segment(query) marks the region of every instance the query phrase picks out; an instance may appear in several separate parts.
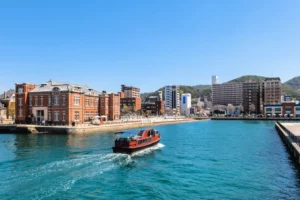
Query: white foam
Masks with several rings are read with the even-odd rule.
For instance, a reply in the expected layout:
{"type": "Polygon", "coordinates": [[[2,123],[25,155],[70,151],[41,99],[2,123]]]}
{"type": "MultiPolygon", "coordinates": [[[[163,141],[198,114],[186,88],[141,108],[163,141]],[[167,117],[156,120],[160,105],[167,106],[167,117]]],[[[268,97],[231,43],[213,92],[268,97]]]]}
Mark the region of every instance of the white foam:
{"type": "Polygon", "coordinates": [[[166,146],[163,144],[159,143],[156,145],[143,150],[136,152],[130,156],[134,157],[137,157],[145,155],[153,152],[154,151],[164,148],[166,146]]]}

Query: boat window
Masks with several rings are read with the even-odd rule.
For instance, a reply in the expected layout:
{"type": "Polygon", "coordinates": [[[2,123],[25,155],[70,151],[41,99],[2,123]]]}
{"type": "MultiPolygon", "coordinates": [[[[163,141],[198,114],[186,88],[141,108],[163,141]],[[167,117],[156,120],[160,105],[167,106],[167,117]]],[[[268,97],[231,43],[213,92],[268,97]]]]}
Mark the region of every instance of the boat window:
{"type": "Polygon", "coordinates": [[[143,135],[143,131],[140,131],[138,134],[138,136],[142,136],[143,135]]]}
{"type": "Polygon", "coordinates": [[[143,142],[144,141],[140,140],[139,139],[138,144],[142,144],[143,142]]]}

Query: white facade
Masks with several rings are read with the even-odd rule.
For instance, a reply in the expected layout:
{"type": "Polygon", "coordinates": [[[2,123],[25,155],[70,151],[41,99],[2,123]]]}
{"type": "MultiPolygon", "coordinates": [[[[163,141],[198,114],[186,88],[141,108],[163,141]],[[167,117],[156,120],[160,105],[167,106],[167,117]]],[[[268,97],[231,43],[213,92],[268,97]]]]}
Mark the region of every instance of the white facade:
{"type": "Polygon", "coordinates": [[[219,79],[218,76],[212,76],[212,86],[214,84],[218,84],[219,83],[219,79]]]}
{"type": "Polygon", "coordinates": [[[168,110],[175,109],[179,109],[180,107],[180,101],[179,86],[165,86],[165,108],[168,110]]]}
{"type": "Polygon", "coordinates": [[[162,95],[163,95],[162,91],[158,91],[159,100],[162,101],[163,100],[162,95]]]}
{"type": "Polygon", "coordinates": [[[182,94],[181,97],[181,104],[180,108],[182,116],[183,115],[188,116],[190,115],[191,103],[191,94],[189,93],[185,93],[187,94],[182,94]]]}

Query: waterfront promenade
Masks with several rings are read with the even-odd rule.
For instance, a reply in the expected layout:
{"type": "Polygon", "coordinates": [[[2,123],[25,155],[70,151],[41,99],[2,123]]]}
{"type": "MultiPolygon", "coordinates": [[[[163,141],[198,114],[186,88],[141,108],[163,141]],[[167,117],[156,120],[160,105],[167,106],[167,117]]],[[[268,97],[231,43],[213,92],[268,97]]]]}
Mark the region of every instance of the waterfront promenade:
{"type": "Polygon", "coordinates": [[[283,140],[283,141],[287,146],[287,147],[298,163],[300,163],[300,123],[283,123],[277,122],[275,126],[276,129],[279,134],[283,140]]]}
{"type": "Polygon", "coordinates": [[[45,134],[74,134],[89,133],[100,132],[117,131],[129,129],[148,127],[163,125],[172,124],[192,122],[199,120],[207,120],[207,118],[197,118],[199,119],[180,117],[165,118],[159,117],[153,117],[155,118],[131,119],[126,120],[110,121],[106,122],[102,125],[98,125],[84,124],[73,126],[54,126],[34,125],[16,124],[0,125],[0,133],[29,133],[36,134],[40,133],[45,134]]]}

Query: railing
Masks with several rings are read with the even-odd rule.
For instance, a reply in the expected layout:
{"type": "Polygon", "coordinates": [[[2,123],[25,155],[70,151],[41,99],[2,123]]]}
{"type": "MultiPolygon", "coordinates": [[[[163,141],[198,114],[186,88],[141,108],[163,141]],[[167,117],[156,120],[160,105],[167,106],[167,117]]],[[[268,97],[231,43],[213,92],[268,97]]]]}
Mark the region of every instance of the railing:
{"type": "Polygon", "coordinates": [[[300,147],[300,138],[296,136],[289,130],[279,122],[277,122],[278,126],[284,130],[296,144],[300,147]]]}

